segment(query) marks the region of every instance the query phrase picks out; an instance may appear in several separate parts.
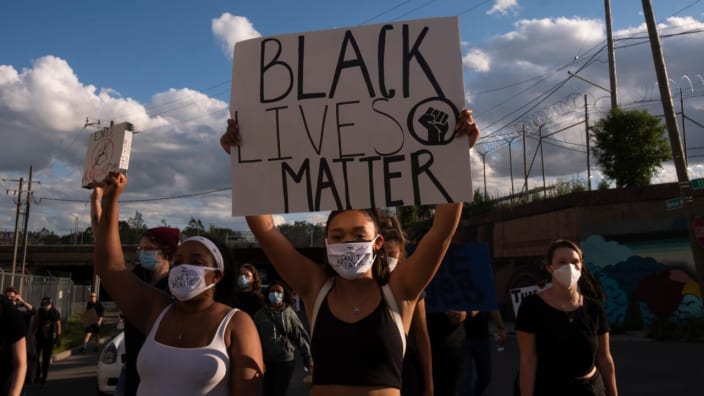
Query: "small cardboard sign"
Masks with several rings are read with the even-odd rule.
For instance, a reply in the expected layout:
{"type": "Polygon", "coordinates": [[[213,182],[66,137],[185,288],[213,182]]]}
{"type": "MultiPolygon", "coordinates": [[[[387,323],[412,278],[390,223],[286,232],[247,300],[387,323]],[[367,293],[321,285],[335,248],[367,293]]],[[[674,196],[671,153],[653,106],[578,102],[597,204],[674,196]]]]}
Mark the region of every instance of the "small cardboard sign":
{"type": "Polygon", "coordinates": [[[85,328],[97,323],[99,318],[95,309],[93,308],[86,310],[81,316],[80,321],[81,319],[81,325],[85,328]]]}
{"type": "Polygon", "coordinates": [[[119,172],[126,173],[128,166],[130,157],[133,134],[133,125],[127,122],[124,122],[106,127],[91,134],[88,139],[87,153],[84,164],[84,173],[82,179],[82,187],[90,189],[103,184],[105,179],[109,173],[119,172]]]}
{"type": "Polygon", "coordinates": [[[231,106],[231,115],[239,124],[242,144],[232,151],[233,215],[304,212],[471,201],[473,197],[467,137],[457,138],[453,133],[457,117],[465,103],[458,17],[444,17],[257,38],[238,42],[234,52],[231,106]]]}

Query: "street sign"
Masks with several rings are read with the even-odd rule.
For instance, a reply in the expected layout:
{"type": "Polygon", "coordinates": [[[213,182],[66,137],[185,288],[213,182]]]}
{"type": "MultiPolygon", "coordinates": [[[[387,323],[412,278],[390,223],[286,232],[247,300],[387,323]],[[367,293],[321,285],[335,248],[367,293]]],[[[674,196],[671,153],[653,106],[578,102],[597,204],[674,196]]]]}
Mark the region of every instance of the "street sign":
{"type": "Polygon", "coordinates": [[[695,190],[699,190],[704,189],[704,178],[700,178],[696,179],[693,179],[690,181],[691,189],[695,190]]]}
{"type": "Polygon", "coordinates": [[[694,220],[694,228],[696,237],[700,245],[704,246],[704,221],[701,217],[697,216],[696,216],[694,220]]]}
{"type": "Polygon", "coordinates": [[[676,197],[678,198],[674,198],[666,200],[665,203],[666,210],[673,210],[680,209],[683,207],[683,203],[681,197],[676,197]]]}

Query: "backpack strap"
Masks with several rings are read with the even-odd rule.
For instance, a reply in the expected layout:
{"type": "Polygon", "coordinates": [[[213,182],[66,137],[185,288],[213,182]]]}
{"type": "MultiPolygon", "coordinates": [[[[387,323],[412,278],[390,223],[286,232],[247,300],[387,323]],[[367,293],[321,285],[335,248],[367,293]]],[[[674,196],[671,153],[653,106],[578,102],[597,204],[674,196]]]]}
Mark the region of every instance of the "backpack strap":
{"type": "Polygon", "coordinates": [[[388,283],[381,287],[383,296],[393,320],[395,323],[399,332],[402,342],[404,356],[406,349],[406,335],[404,329],[403,322],[398,305],[388,284],[388,283]]]}
{"type": "Polygon", "coordinates": [[[334,278],[330,277],[325,283],[320,290],[316,298],[313,309],[312,314],[310,326],[310,334],[312,339],[315,327],[316,319],[320,308],[325,298],[332,288],[334,284],[334,278]]]}

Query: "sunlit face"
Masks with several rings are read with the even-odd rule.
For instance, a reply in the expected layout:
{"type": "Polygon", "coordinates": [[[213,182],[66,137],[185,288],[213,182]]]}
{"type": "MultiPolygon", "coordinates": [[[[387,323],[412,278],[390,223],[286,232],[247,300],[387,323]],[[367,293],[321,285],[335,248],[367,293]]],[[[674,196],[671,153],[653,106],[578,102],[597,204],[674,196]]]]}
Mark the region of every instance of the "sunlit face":
{"type": "Polygon", "coordinates": [[[578,252],[568,247],[559,247],[554,251],[552,259],[547,271],[551,272],[564,265],[569,264],[574,264],[581,272],[582,268],[582,263],[578,252]]]}
{"type": "MultiPolygon", "coordinates": [[[[338,214],[330,221],[327,231],[327,240],[328,244],[332,244],[352,242],[366,242],[374,240],[378,235],[375,225],[371,218],[364,212],[356,210],[348,210],[338,214]]],[[[376,241],[374,248],[378,250],[383,243],[383,239],[380,235],[376,241]]]]}
{"type": "MultiPolygon", "coordinates": [[[[218,268],[213,257],[209,250],[203,245],[196,241],[188,241],[179,246],[174,257],[174,267],[183,264],[187,264],[212,268],[218,268]]],[[[219,270],[215,271],[205,271],[206,280],[210,283],[221,278],[223,273],[219,270]]]]}
{"type": "Polygon", "coordinates": [[[401,251],[400,250],[400,243],[397,241],[386,240],[385,242],[384,240],[384,248],[388,256],[394,258],[400,258],[401,251]]]}

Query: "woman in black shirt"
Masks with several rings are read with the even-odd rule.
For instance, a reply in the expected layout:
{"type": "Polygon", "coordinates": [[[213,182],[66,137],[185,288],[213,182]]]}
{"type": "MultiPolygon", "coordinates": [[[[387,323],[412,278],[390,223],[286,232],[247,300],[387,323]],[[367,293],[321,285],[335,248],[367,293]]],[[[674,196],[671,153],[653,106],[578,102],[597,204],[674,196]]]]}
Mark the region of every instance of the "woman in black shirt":
{"type": "Polygon", "coordinates": [[[546,269],[552,277],[552,287],[538,294],[527,298],[521,303],[516,322],[516,331],[520,355],[519,385],[521,396],[559,395],[617,395],[614,364],[609,347],[609,328],[604,310],[599,301],[603,295],[584,265],[582,252],[576,244],[567,240],[557,240],[548,247],[546,269]]]}

